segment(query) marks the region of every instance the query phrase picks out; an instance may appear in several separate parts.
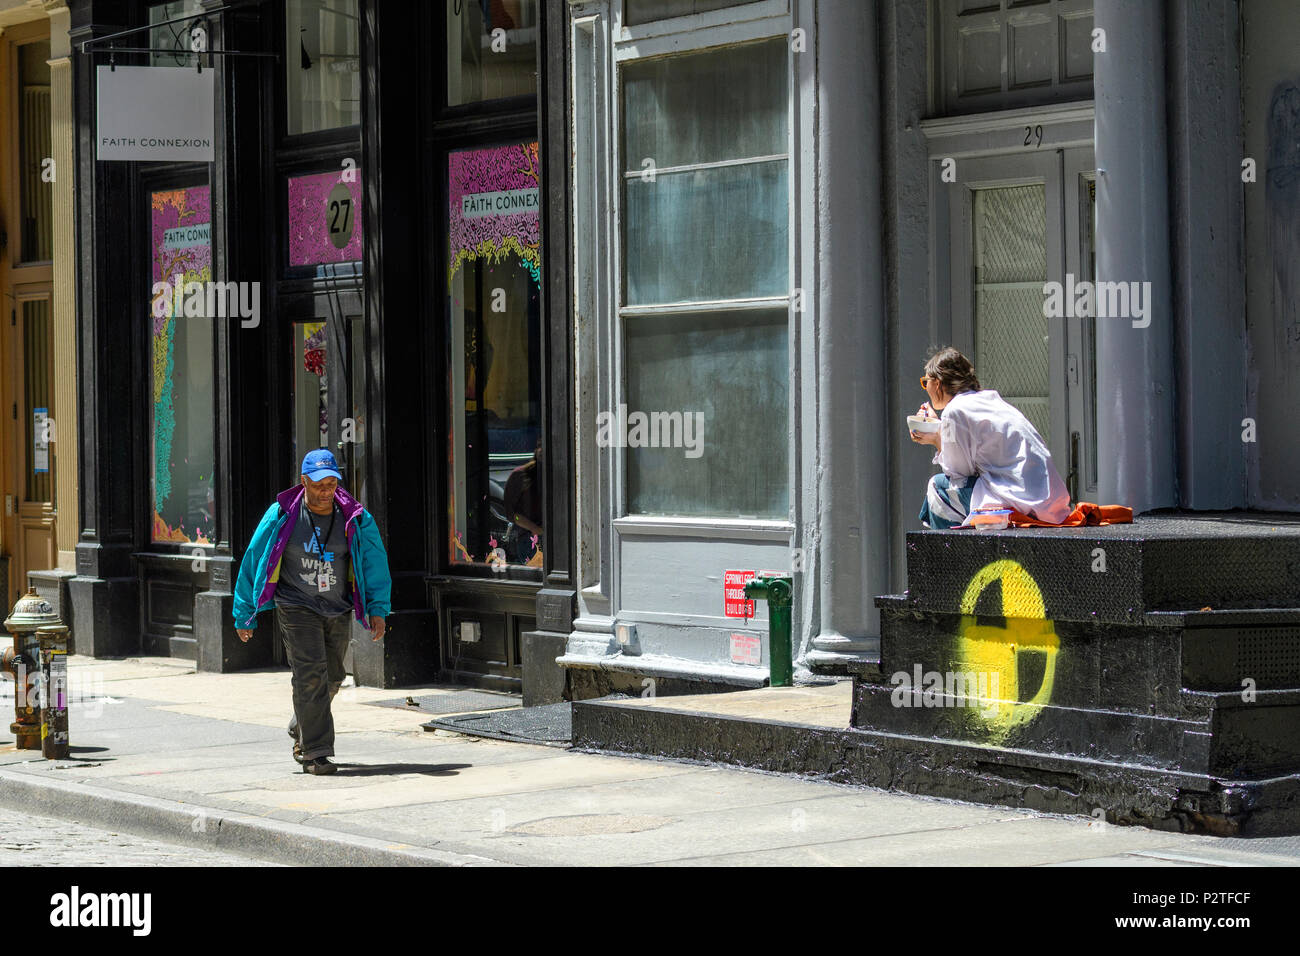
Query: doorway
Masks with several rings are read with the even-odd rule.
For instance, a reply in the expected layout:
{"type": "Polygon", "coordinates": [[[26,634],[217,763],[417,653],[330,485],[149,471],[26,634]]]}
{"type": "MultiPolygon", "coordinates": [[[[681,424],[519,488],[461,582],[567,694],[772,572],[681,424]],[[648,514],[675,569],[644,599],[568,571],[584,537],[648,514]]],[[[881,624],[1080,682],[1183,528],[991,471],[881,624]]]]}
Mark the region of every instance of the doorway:
{"type": "Polygon", "coordinates": [[[299,483],[302,458],[314,448],[327,448],[334,456],[344,477],[341,485],[358,500],[364,500],[366,432],[364,318],[359,291],[319,293],[299,300],[290,317],[291,364],[289,380],[291,417],[289,451],[285,464],[287,484],[299,483]]]}
{"type": "Polygon", "coordinates": [[[0,587],[4,588],[3,606],[6,611],[26,588],[28,572],[57,567],[55,460],[57,433],[55,427],[53,272],[54,225],[52,195],[54,189],[48,160],[52,153],[49,21],[41,20],[8,27],[0,41],[0,317],[0,409],[0,488],[4,505],[0,520],[0,587]]]}
{"type": "Polygon", "coordinates": [[[1092,148],[1076,147],[1026,155],[992,156],[961,160],[950,201],[948,239],[951,262],[951,343],[972,359],[983,387],[994,389],[1024,414],[1044,438],[1074,502],[1096,493],[1095,317],[1091,315],[1046,315],[1044,283],[1061,283],[1066,297],[1073,299],[1071,285],[1094,279],[1093,237],[1095,230],[1095,165],[1092,148]]]}

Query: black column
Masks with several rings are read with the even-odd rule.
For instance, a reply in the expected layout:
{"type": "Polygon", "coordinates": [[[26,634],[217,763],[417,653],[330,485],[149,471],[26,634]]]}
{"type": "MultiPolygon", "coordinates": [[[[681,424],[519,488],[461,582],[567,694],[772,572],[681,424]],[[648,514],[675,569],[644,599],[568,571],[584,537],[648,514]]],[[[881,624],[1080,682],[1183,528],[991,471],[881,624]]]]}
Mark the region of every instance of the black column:
{"type": "MultiPolygon", "coordinates": [[[[238,641],[232,616],[233,582],[244,547],[276,490],[270,418],[267,413],[273,317],[268,312],[266,291],[273,277],[264,274],[262,213],[273,192],[262,179],[264,144],[261,104],[265,72],[279,68],[280,63],[252,57],[214,57],[217,74],[215,129],[215,162],[212,172],[212,230],[214,281],[259,282],[257,321],[231,317],[215,319],[217,534],[207,590],[196,594],[194,616],[198,670],[225,672],[272,663],[270,640],[238,641]]],[[[258,6],[246,6],[213,16],[212,49],[263,50],[266,38],[258,6]]],[[[204,0],[205,9],[224,5],[225,0],[204,0]]]]}
{"type": "Polygon", "coordinates": [[[150,477],[139,472],[139,463],[148,459],[138,452],[148,440],[147,421],[138,384],[145,376],[142,322],[136,321],[138,298],[125,278],[139,274],[133,266],[133,243],[123,240],[132,221],[134,195],[129,163],[96,163],[95,58],[79,53],[82,41],[122,29],[129,24],[129,4],[123,0],[73,0],[69,2],[76,126],[78,290],[78,420],[80,535],[76,550],[76,575],[69,583],[77,629],[77,651],[99,657],[138,653],[141,647],[137,583],[130,556],[140,546],[143,523],[140,516],[150,477]]]}
{"type": "Polygon", "coordinates": [[[545,0],[540,9],[538,51],[539,131],[544,209],[541,223],[544,284],[543,349],[542,353],[544,462],[543,485],[546,540],[544,586],[536,598],[536,630],[522,635],[523,694],[525,706],[556,702],[564,695],[564,672],[554,661],[564,653],[575,610],[573,518],[573,371],[569,253],[573,246],[570,217],[569,110],[569,84],[566,66],[567,10],[566,0],[545,0]]]}
{"type": "Polygon", "coordinates": [[[432,680],[439,670],[436,614],[426,606],[433,468],[442,464],[432,452],[426,415],[426,392],[442,381],[441,370],[428,368],[426,327],[421,308],[421,285],[425,281],[420,252],[430,221],[423,215],[418,186],[428,174],[421,154],[418,118],[424,116],[424,74],[418,67],[429,53],[422,41],[427,26],[417,5],[361,0],[363,242],[365,311],[367,344],[366,403],[370,420],[367,430],[367,508],[375,516],[386,544],[393,581],[393,611],[384,640],[375,644],[359,626],[354,627],[354,676],[358,685],[395,686],[432,680]]]}

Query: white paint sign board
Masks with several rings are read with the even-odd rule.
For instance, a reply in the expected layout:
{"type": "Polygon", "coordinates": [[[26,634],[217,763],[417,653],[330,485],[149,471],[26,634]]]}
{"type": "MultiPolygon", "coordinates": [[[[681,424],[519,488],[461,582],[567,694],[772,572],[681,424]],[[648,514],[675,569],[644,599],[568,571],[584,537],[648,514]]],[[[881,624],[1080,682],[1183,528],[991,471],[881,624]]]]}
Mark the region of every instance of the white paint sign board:
{"type": "Polygon", "coordinates": [[[202,72],[187,67],[156,67],[98,66],[97,71],[97,160],[214,162],[214,70],[206,69],[202,72]]]}

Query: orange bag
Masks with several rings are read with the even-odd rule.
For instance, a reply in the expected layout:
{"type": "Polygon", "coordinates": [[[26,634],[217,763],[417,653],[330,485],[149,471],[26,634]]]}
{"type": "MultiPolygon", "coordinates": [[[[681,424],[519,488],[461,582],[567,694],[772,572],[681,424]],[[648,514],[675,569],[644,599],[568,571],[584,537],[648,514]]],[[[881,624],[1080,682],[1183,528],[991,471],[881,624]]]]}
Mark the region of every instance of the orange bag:
{"type": "Polygon", "coordinates": [[[1054,524],[1030,517],[1012,509],[1009,520],[1012,527],[1066,527],[1090,525],[1091,526],[1132,523],[1133,517],[1132,507],[1117,505],[1101,505],[1082,501],[1077,503],[1072,512],[1059,524],[1054,524]]]}

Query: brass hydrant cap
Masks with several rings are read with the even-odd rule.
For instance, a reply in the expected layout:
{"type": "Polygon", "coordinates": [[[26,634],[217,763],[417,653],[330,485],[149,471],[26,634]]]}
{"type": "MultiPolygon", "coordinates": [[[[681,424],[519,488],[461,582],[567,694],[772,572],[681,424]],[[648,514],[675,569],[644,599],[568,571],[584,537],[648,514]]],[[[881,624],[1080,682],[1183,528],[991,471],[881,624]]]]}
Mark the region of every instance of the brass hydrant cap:
{"type": "Polygon", "coordinates": [[[27,593],[18,599],[2,626],[11,633],[16,631],[29,632],[46,625],[57,625],[63,623],[54,608],[31,587],[27,593]]]}

